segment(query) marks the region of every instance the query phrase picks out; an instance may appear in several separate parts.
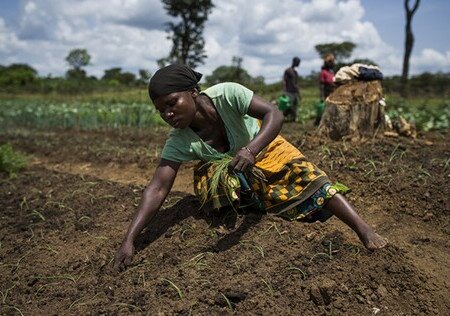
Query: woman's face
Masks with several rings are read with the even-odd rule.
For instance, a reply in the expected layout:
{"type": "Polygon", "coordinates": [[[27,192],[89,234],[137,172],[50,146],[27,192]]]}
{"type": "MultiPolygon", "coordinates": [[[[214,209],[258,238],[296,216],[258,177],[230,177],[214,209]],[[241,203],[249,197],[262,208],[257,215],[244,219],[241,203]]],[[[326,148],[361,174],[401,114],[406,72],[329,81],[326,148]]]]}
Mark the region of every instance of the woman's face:
{"type": "Polygon", "coordinates": [[[196,107],[194,97],[196,95],[196,91],[195,90],[191,91],[184,91],[171,93],[167,95],[161,96],[155,99],[154,102],[155,107],[159,112],[163,120],[167,122],[171,126],[175,128],[182,129],[188,127],[191,123],[195,115],[196,111],[196,107]]]}

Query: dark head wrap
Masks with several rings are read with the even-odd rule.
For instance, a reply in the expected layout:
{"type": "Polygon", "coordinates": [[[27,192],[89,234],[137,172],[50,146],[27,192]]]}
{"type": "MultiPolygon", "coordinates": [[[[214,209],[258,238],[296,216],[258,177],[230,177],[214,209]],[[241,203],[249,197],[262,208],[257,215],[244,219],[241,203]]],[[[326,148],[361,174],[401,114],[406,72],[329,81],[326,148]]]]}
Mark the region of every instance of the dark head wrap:
{"type": "Polygon", "coordinates": [[[171,93],[189,90],[193,88],[198,87],[198,83],[203,75],[193,70],[189,67],[185,65],[181,64],[172,64],[158,70],[152,77],[149,83],[148,91],[150,97],[153,101],[160,96],[166,95],[171,93]]]}

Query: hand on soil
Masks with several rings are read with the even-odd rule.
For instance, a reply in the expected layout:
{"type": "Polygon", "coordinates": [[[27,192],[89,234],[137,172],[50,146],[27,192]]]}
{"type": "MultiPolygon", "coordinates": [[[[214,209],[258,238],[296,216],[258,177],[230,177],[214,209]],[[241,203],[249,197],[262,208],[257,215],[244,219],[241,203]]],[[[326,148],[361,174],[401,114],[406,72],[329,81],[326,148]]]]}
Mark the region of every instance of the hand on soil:
{"type": "Polygon", "coordinates": [[[130,242],[124,241],[116,253],[114,263],[114,269],[118,270],[119,269],[124,268],[130,264],[135,251],[135,248],[132,242],[130,242]]]}

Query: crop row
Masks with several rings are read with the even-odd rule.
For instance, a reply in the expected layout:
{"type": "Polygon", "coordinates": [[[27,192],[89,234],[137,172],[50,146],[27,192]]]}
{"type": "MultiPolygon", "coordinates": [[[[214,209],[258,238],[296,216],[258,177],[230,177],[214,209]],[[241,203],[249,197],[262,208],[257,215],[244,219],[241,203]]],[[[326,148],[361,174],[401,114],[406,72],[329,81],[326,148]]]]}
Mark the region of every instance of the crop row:
{"type": "MultiPolygon", "coordinates": [[[[115,102],[107,103],[99,101],[89,102],[82,102],[76,101],[66,102],[35,100],[9,99],[11,100],[0,100],[0,127],[28,127],[41,129],[58,128],[74,128],[84,130],[119,128],[128,127],[146,128],[165,124],[155,109],[150,103],[142,102],[115,102]]],[[[418,130],[428,131],[433,130],[443,130],[448,129],[450,120],[450,106],[446,99],[434,100],[407,100],[393,97],[388,99],[388,104],[385,111],[392,119],[401,116],[410,121],[415,123],[418,130]]],[[[300,103],[298,118],[301,125],[315,117],[315,111],[318,101],[315,97],[305,94],[300,103]]]]}
{"type": "Polygon", "coordinates": [[[1,101],[0,110],[0,125],[4,127],[30,127],[42,129],[51,128],[75,128],[85,130],[108,128],[134,127],[143,128],[164,124],[156,111],[150,104],[140,103],[116,103],[108,104],[97,102],[83,102],[61,103],[34,101],[9,100],[7,101],[1,101]]]}

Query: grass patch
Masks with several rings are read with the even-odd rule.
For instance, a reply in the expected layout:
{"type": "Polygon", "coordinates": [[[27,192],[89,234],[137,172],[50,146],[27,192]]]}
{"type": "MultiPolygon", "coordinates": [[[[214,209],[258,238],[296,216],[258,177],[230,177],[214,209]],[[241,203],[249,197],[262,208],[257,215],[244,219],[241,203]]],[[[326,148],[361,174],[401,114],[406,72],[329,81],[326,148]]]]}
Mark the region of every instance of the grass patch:
{"type": "Polygon", "coordinates": [[[12,146],[8,143],[7,143],[0,146],[0,172],[8,173],[10,177],[15,176],[17,172],[25,167],[26,163],[26,157],[22,153],[13,150],[12,146]]]}

